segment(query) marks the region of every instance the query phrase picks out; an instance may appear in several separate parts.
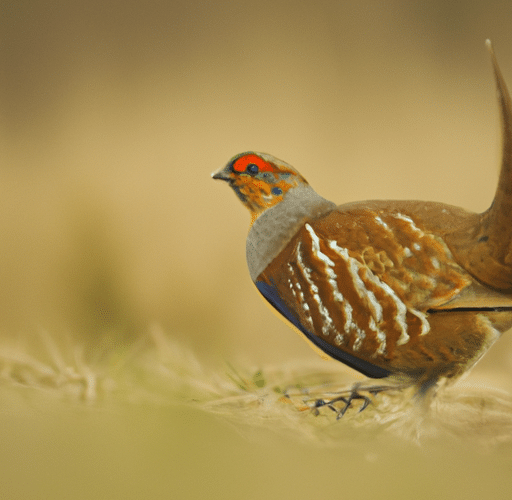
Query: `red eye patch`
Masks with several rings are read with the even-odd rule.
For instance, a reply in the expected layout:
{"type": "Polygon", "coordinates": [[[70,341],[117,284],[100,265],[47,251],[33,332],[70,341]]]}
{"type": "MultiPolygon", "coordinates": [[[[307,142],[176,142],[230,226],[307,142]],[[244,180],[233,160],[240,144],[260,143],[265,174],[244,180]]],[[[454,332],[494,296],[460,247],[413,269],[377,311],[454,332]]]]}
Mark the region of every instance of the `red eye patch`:
{"type": "Polygon", "coordinates": [[[233,165],[233,169],[237,172],[244,172],[249,164],[253,164],[257,165],[260,171],[266,171],[273,172],[274,168],[267,162],[262,159],[258,156],[253,154],[249,154],[239,158],[235,161],[233,165]]]}

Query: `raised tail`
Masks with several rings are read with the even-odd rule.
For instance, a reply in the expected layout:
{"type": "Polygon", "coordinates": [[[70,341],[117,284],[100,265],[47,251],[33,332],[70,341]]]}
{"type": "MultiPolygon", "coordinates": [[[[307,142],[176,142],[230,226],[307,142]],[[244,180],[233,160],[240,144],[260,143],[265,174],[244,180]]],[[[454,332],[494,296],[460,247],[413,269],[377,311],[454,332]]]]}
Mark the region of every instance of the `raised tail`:
{"type": "Polygon", "coordinates": [[[501,117],[502,151],[502,159],[500,176],[494,199],[489,209],[480,215],[475,222],[469,227],[460,228],[446,236],[446,240],[458,262],[469,272],[480,281],[493,288],[506,293],[512,293],[512,105],[509,93],[489,39],[486,44],[491,56],[497,88],[497,94],[501,117]]]}

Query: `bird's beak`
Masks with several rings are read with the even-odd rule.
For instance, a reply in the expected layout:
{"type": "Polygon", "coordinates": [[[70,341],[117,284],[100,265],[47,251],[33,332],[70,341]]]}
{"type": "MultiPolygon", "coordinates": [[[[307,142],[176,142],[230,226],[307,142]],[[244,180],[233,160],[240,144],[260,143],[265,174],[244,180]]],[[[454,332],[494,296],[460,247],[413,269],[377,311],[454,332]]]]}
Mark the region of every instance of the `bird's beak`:
{"type": "Polygon", "coordinates": [[[222,168],[215,172],[211,174],[212,178],[215,179],[219,180],[230,181],[231,177],[229,173],[225,171],[225,167],[222,167],[222,168]]]}

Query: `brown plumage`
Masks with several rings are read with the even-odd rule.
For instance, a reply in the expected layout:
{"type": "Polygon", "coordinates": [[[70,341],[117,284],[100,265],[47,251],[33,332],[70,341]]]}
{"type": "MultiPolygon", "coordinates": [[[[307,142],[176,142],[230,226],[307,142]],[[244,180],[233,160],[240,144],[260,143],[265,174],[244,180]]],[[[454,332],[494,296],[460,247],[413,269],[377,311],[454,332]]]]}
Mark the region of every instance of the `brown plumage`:
{"type": "Polygon", "coordinates": [[[364,201],[337,206],[317,194],[293,167],[267,154],[250,152],[238,155],[212,177],[227,181],[252,214],[252,223],[247,242],[247,261],[252,279],[266,300],[309,340],[327,354],[373,378],[389,378],[416,385],[424,392],[441,378],[453,379],[472,366],[512,323],[512,106],[506,86],[489,42],[488,43],[495,74],[502,125],[503,156],[498,187],[491,207],[485,213],[477,214],[442,203],[414,201],[364,201]]]}

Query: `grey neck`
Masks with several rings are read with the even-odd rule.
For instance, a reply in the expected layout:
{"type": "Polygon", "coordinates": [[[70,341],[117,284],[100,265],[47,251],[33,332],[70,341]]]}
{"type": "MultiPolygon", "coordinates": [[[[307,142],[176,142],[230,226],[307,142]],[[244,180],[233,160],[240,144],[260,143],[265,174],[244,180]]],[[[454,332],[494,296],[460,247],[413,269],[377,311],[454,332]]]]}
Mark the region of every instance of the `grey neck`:
{"type": "Polygon", "coordinates": [[[307,220],[332,210],[336,205],[318,195],[308,184],[291,189],[280,203],[265,211],[256,219],[249,232],[246,245],[246,257],[251,277],[253,281],[259,276],[272,261],[284,248],[290,240],[307,220]]]}

